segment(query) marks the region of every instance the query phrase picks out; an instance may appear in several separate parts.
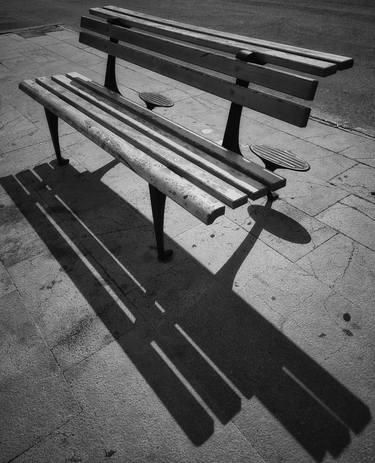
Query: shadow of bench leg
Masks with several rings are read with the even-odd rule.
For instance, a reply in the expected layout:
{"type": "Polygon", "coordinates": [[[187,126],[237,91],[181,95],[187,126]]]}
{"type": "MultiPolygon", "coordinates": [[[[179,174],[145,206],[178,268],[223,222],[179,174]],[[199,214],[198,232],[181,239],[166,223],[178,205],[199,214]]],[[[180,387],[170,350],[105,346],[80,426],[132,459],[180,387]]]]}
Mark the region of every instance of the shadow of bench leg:
{"type": "Polygon", "coordinates": [[[171,260],[173,254],[173,250],[164,250],[164,233],[163,229],[164,225],[164,213],[165,207],[166,195],[153,186],[149,184],[149,187],[151,203],[153,218],[155,234],[158,256],[159,261],[166,262],[171,260]]]}
{"type": "Polygon", "coordinates": [[[58,164],[61,166],[65,165],[69,163],[69,159],[66,159],[61,156],[61,154],[58,135],[58,117],[50,111],[44,107],[48,125],[50,131],[51,137],[55,152],[58,164]]]}

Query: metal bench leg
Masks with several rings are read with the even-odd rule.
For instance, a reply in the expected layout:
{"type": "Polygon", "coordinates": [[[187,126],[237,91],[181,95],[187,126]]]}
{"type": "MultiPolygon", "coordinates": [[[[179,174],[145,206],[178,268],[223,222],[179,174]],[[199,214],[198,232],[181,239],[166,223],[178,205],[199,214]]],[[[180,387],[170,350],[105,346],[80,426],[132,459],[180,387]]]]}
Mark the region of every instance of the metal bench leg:
{"type": "Polygon", "coordinates": [[[274,201],[278,199],[279,198],[279,194],[273,191],[268,191],[267,194],[267,196],[270,201],[274,201]]]}
{"type": "MultiPolygon", "coordinates": [[[[267,170],[269,170],[272,172],[274,172],[278,167],[277,165],[269,161],[263,159],[263,161],[267,170]]],[[[270,191],[270,189],[267,193],[268,200],[273,201],[279,199],[279,194],[274,191],[270,191]]]]}
{"type": "MultiPolygon", "coordinates": [[[[116,57],[111,55],[108,55],[107,62],[105,78],[105,82],[104,86],[110,90],[115,92],[116,93],[121,94],[118,87],[116,79],[116,57]]],[[[111,38],[110,37],[110,41],[115,44],[117,44],[119,40],[111,38]]]]}
{"type": "Polygon", "coordinates": [[[61,156],[61,154],[58,135],[58,117],[50,111],[48,109],[44,108],[51,136],[52,141],[54,148],[58,164],[61,166],[65,165],[69,163],[69,159],[66,159],[61,156]]]}
{"type": "Polygon", "coordinates": [[[155,236],[156,240],[158,256],[159,261],[166,262],[172,259],[173,251],[171,250],[164,250],[164,233],[163,229],[164,225],[164,213],[165,207],[166,195],[153,186],[149,184],[150,197],[153,217],[155,236]]]}

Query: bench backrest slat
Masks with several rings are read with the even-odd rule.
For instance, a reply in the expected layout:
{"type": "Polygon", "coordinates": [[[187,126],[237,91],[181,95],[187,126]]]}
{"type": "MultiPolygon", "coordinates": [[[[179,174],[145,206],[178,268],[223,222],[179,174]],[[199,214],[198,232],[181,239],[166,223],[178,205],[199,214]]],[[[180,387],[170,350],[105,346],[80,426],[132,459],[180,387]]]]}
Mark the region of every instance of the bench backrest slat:
{"type": "Polygon", "coordinates": [[[216,37],[211,35],[179,28],[163,25],[150,21],[143,20],[113,12],[100,8],[91,8],[90,13],[105,19],[117,19],[121,25],[128,27],[132,27],[181,40],[226,52],[236,54],[238,50],[245,48],[256,53],[257,60],[262,64],[270,64],[282,66],[299,71],[321,76],[326,76],[335,73],[337,69],[337,65],[331,62],[319,60],[276,50],[269,49],[228,39],[224,37],[216,37]]]}
{"type": "Polygon", "coordinates": [[[100,37],[84,32],[80,32],[80,42],[92,46],[113,56],[121,58],[145,68],[159,73],[218,96],[234,103],[238,104],[301,127],[305,127],[309,118],[310,108],[282,98],[274,96],[258,90],[244,88],[202,70],[193,68],[147,50],[132,46],[116,44],[100,37]]]}
{"type": "Polygon", "coordinates": [[[223,37],[243,43],[243,47],[246,48],[246,44],[259,46],[275,50],[277,50],[311,58],[331,62],[337,64],[339,69],[346,69],[352,67],[353,63],[353,59],[345,56],[322,52],[294,46],[288,45],[251,37],[247,37],[236,34],[229,33],[192,25],[185,24],[175,21],[157,17],[127,9],[109,5],[110,6],[104,6],[103,8],[112,12],[122,14],[136,18],[151,21],[160,24],[172,26],[192,31],[204,33],[216,37],[223,37]]]}
{"type": "Polygon", "coordinates": [[[167,38],[152,36],[133,29],[128,29],[83,16],[80,23],[82,28],[134,45],[138,46],[203,67],[237,78],[294,96],[309,100],[314,98],[318,82],[314,79],[271,68],[266,68],[257,64],[240,61],[232,55],[220,54],[209,49],[181,43],[167,38]]]}

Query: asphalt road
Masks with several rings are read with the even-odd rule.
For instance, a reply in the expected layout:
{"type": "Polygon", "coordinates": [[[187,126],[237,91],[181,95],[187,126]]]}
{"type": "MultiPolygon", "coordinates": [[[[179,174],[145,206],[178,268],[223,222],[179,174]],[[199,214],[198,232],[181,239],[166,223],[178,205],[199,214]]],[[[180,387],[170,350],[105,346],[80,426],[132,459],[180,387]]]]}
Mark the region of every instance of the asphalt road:
{"type": "MultiPolygon", "coordinates": [[[[313,115],[352,128],[360,129],[375,134],[375,2],[371,0],[261,0],[193,0],[164,0],[160,2],[149,0],[117,0],[116,5],[165,17],[232,32],[354,57],[354,67],[322,80],[313,107],[313,115]]],[[[96,3],[91,0],[10,0],[0,0],[0,32],[10,29],[55,23],[65,24],[75,29],[79,28],[79,17],[83,14],[87,14],[89,7],[104,5],[108,3],[96,3]]]]}

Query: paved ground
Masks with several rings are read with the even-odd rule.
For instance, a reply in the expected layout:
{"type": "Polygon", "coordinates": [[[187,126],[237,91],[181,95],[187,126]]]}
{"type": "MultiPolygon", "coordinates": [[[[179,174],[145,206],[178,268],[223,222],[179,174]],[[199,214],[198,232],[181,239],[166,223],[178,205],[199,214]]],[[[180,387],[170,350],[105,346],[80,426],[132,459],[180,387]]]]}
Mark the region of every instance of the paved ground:
{"type": "MultiPolygon", "coordinates": [[[[364,130],[375,135],[375,113],[372,108],[375,97],[375,26],[375,6],[372,0],[317,0],[313,2],[309,0],[205,0],[165,0],[158,2],[147,0],[116,1],[116,5],[134,9],[165,17],[223,30],[354,57],[355,65],[353,69],[325,80],[321,83],[313,109],[313,115],[341,125],[364,130]]],[[[28,3],[23,0],[0,1],[1,11],[0,30],[51,23],[62,23],[78,28],[80,15],[87,14],[89,7],[102,5],[107,3],[94,3],[90,0],[62,0],[57,2],[50,0],[34,0],[28,3]]]]}
{"type": "MultiPolygon", "coordinates": [[[[176,205],[168,203],[166,230],[176,254],[172,263],[163,265],[156,262],[146,184],[63,123],[60,129],[64,155],[72,160],[69,166],[56,168],[42,109],[16,87],[22,78],[75,70],[102,82],[104,66],[103,57],[80,47],[75,33],[64,29],[41,34],[1,35],[0,96],[0,314],[0,462],[8,462],[278,462],[372,462],[375,451],[375,371],[374,367],[375,301],[375,174],[374,139],[311,121],[303,131],[247,110],[241,140],[265,141],[297,151],[312,164],[311,172],[288,176],[288,185],[272,208],[263,199],[240,208],[206,228],[176,205]]],[[[136,100],[138,91],[150,87],[174,96],[178,104],[165,112],[168,116],[218,142],[222,135],[227,108],[213,97],[123,63],[119,68],[124,94],[136,100]]]]}

